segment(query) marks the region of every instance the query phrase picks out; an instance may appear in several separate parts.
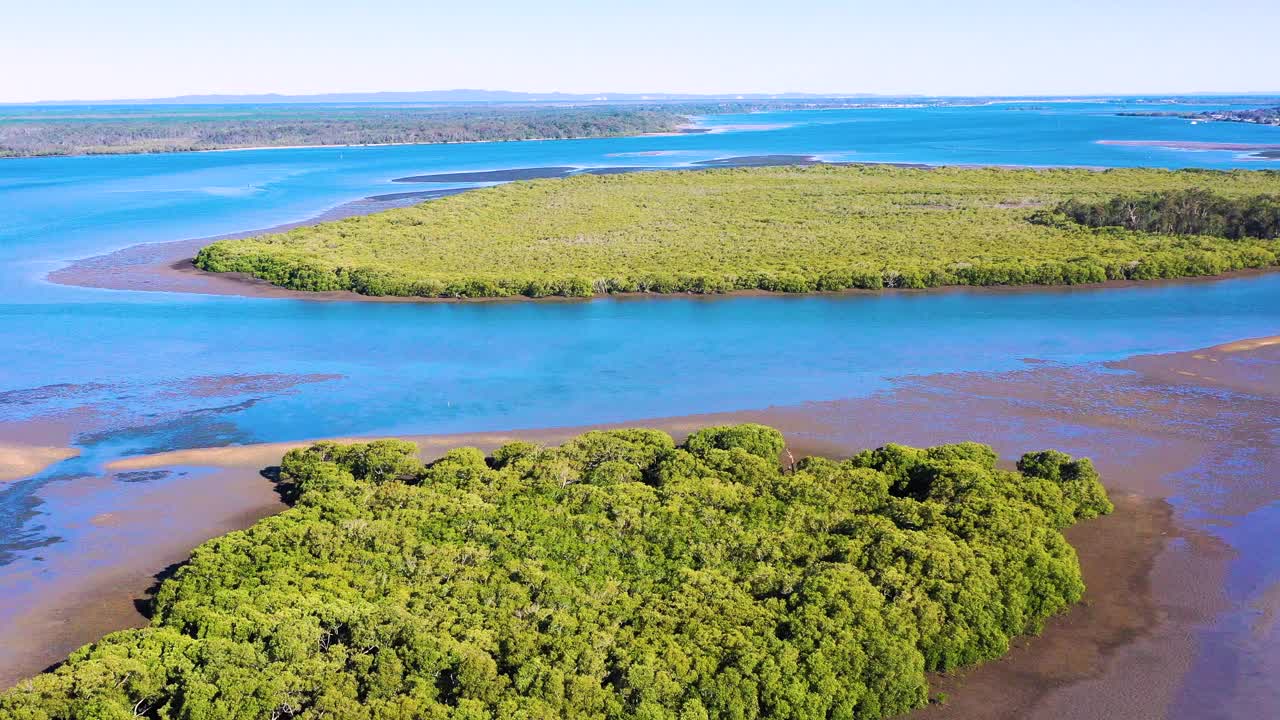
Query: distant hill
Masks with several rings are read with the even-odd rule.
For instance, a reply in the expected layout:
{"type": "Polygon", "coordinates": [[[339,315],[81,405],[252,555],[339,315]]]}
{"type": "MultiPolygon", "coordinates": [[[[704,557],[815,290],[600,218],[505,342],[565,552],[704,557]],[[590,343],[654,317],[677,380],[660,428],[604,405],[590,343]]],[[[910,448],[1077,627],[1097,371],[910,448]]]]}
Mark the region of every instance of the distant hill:
{"type": "Polygon", "coordinates": [[[611,92],[585,93],[548,92],[540,93],[500,90],[468,89],[329,93],[292,95],[275,93],[253,94],[194,94],[169,97],[84,100],[49,100],[25,103],[0,103],[0,106],[107,106],[293,104],[523,104],[615,104],[734,101],[808,101],[857,100],[870,102],[925,101],[947,104],[1001,101],[1062,100],[1122,101],[1154,104],[1211,100],[1221,104],[1249,104],[1280,96],[1280,92],[1200,93],[1165,95],[1098,94],[1083,96],[1042,95],[1038,96],[943,96],[919,94],[835,93],[784,92],[780,93],[633,93],[611,92]]]}
{"type": "Polygon", "coordinates": [[[321,104],[344,103],[402,103],[569,102],[579,103],[596,102],[618,103],[703,100],[749,100],[888,97],[870,94],[755,93],[695,94],[660,93],[567,93],[559,92],[533,93],[499,90],[454,89],[440,90],[393,92],[333,93],[305,95],[263,94],[219,94],[187,95],[163,98],[92,100],[53,100],[27,104],[36,105],[159,105],[316,103],[321,104]]]}

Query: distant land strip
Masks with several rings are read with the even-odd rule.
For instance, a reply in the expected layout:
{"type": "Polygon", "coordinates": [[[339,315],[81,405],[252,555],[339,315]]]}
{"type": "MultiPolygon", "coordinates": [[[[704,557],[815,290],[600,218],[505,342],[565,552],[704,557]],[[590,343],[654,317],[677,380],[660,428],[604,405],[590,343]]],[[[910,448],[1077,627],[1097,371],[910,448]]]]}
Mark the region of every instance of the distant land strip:
{"type": "Polygon", "coordinates": [[[1275,126],[1280,126],[1280,106],[1257,108],[1238,108],[1197,112],[1122,112],[1117,115],[1136,117],[1172,117],[1210,122],[1231,122],[1275,126]]]}
{"type": "Polygon", "coordinates": [[[841,99],[820,100],[753,100],[603,104],[498,104],[490,103],[407,105],[331,104],[327,105],[241,104],[182,106],[33,107],[0,106],[0,158],[178,152],[243,149],[457,143],[612,137],[651,134],[693,134],[713,131],[690,124],[693,116],[775,110],[866,107],[882,105],[841,99]]]}

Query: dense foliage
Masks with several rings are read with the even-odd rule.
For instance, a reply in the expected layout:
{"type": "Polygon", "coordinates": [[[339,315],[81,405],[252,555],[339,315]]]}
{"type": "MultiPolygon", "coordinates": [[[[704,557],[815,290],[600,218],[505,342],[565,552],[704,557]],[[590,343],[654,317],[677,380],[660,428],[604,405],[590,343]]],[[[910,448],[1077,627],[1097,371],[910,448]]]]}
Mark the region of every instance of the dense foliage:
{"type": "Polygon", "coordinates": [[[1050,451],[1024,455],[1017,472],[997,469],[994,450],[971,442],[922,450],[890,445],[841,462],[811,457],[785,470],[779,466],[782,435],[764,426],[705,428],[677,448],[668,434],[650,430],[591,431],[554,450],[513,442],[486,458],[478,449],[456,449],[424,467],[409,443],[321,444],[286,455],[281,472],[299,491],[292,510],[206,544],[159,590],[150,627],[115,633],[74,653],[64,665],[0,695],[0,715],[18,720],[61,718],[535,718],[882,718],[926,702],[926,673],[1000,656],[1014,635],[1038,631],[1046,618],[1078,600],[1083,590],[1077,557],[1058,529],[1112,509],[1089,461],[1050,451]]]}
{"type": "Polygon", "coordinates": [[[464,142],[613,136],[672,130],[686,119],[676,111],[652,106],[553,107],[549,106],[232,106],[53,110],[0,113],[0,157],[186,151],[250,147],[464,142]]]}
{"type": "MultiPolygon", "coordinates": [[[[1280,194],[1233,197],[1223,196],[1198,188],[1154,193],[1137,196],[1122,196],[1099,202],[1084,202],[1072,199],[1057,206],[1056,212],[1079,224],[1094,227],[1116,226],[1131,230],[1172,235],[1206,235],[1237,239],[1280,239],[1280,194]]],[[[1051,222],[1054,216],[1050,214],[1040,220],[1051,222]]]]}
{"type": "Polygon", "coordinates": [[[1032,223],[1033,214],[1070,198],[1096,203],[1133,191],[1165,192],[1202,187],[1228,199],[1280,193],[1280,174],[1269,172],[1211,172],[1148,170],[1038,170],[816,166],[652,172],[517,183],[475,191],[406,208],[264,236],[213,243],[198,254],[197,266],[210,271],[239,271],[297,291],[351,290],[361,294],[435,297],[586,296],[620,292],[713,293],[752,289],[787,292],[955,285],[1063,284],[1217,274],[1228,270],[1276,265],[1280,242],[1095,229],[1071,223],[1032,223]]]}

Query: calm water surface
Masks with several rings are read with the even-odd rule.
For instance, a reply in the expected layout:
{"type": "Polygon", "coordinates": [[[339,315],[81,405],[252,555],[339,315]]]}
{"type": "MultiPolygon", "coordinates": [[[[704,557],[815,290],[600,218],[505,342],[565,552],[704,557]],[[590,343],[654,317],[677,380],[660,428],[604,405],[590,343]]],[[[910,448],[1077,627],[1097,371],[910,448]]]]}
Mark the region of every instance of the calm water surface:
{"type": "Polygon", "coordinates": [[[43,276],[66,261],[138,243],[214,235],[306,218],[347,200],[427,186],[390,183],[395,177],[432,172],[538,166],[679,166],[722,157],[793,153],[835,160],[1109,166],[1280,167],[1242,153],[1185,151],[1097,144],[1099,140],[1186,140],[1246,143],[1280,142],[1280,131],[1253,125],[1115,116],[1116,104],[1015,103],[976,107],[781,112],[706,118],[707,134],[570,141],[250,151],[0,161],[0,430],[29,435],[32,420],[51,426],[85,451],[82,458],[0,491],[0,545],[31,522],[32,496],[48,478],[94,467],[121,455],[175,448],[352,434],[457,431],[587,423],[838,398],[869,392],[902,374],[1011,368],[1027,357],[1074,362],[1184,349],[1278,331],[1279,277],[1107,291],[989,292],[823,298],[756,298],[433,305],[351,304],[96,290],[50,285],[43,276]]]}
{"type": "Polygon", "coordinates": [[[829,400],[873,392],[903,374],[1014,369],[1029,358],[1076,363],[1195,348],[1240,338],[1280,333],[1280,275],[1099,291],[957,292],[852,296],[469,304],[353,304],[96,290],[49,285],[43,276],[67,261],[139,243],[215,235],[304,219],[350,199],[428,187],[390,183],[396,177],[423,173],[539,166],[680,166],[715,158],[769,154],[813,154],[829,160],[990,164],[1255,168],[1280,166],[1233,152],[1192,152],[1097,144],[1098,140],[1173,140],[1245,143],[1280,143],[1277,129],[1225,123],[1193,125],[1184,120],[1116,117],[1117,105],[1027,103],[979,107],[767,113],[709,118],[707,134],[575,141],[254,151],[0,161],[0,439],[79,446],[82,456],[0,489],[0,564],[27,560],[77,533],[59,522],[89,511],[60,508],[50,487],[64,488],[116,457],[170,449],[355,434],[426,433],[581,424],[829,400]]]}

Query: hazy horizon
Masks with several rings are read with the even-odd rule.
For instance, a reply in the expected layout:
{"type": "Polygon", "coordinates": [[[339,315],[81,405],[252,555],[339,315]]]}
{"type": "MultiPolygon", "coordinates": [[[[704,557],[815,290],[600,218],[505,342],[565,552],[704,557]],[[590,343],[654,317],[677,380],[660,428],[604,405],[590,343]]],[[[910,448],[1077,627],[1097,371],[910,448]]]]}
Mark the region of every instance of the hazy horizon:
{"type": "Polygon", "coordinates": [[[334,98],[333,102],[376,103],[487,102],[608,102],[612,100],[632,102],[661,102],[742,100],[867,99],[943,99],[962,98],[1019,99],[1034,100],[1145,97],[1280,97],[1280,90],[1202,90],[1151,92],[1106,92],[1063,94],[1050,93],[937,95],[921,93],[817,92],[785,92],[768,93],[759,91],[692,93],[658,91],[648,92],[615,92],[604,90],[595,92],[533,91],[518,91],[499,88],[441,88],[435,89],[401,90],[395,89],[356,91],[337,90],[302,94],[271,92],[233,93],[186,93],[178,95],[139,97],[70,97],[20,101],[0,101],[0,105],[120,104],[182,104],[175,101],[192,100],[198,104],[207,100],[226,99],[230,102],[271,98],[301,104],[307,102],[325,103],[327,98],[334,98]],[[351,98],[382,96],[437,95],[500,95],[529,97],[413,100],[397,97],[364,100],[351,98]]]}
{"type": "Polygon", "coordinates": [[[1069,7],[1036,8],[1006,0],[954,4],[930,0],[899,8],[858,1],[800,0],[781,8],[773,4],[708,0],[691,9],[688,3],[659,0],[637,8],[601,8],[581,0],[551,0],[536,7],[504,0],[473,7],[441,6],[392,0],[372,10],[286,0],[269,4],[232,0],[213,9],[197,3],[125,0],[108,6],[60,8],[57,3],[21,6],[6,13],[11,30],[0,50],[0,64],[25,70],[0,76],[0,103],[158,99],[189,95],[286,95],[421,92],[421,88],[489,88],[528,93],[717,95],[770,94],[1009,97],[1275,93],[1273,69],[1280,66],[1280,46],[1269,36],[1280,19],[1280,6],[1244,0],[1106,3],[1086,0],[1069,7]]]}

